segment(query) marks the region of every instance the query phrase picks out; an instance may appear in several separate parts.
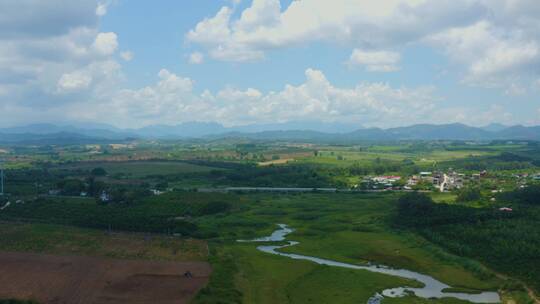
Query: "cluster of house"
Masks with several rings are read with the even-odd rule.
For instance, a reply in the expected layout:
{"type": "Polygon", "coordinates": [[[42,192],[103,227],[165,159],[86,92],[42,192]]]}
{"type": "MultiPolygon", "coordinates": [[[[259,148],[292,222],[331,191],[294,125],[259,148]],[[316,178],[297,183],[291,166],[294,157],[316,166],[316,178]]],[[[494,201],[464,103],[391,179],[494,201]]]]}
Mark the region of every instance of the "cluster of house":
{"type": "MultiPolygon", "coordinates": [[[[105,190],[103,190],[98,196],[98,198],[101,202],[106,203],[111,201],[112,200],[112,196],[105,190]]],[[[48,191],[48,195],[53,196],[60,196],[63,192],[59,189],[52,189],[48,191]]],[[[155,189],[149,189],[152,194],[157,196],[162,194],[166,192],[167,191],[162,191],[155,189]]],[[[89,193],[85,191],[81,191],[79,196],[82,197],[88,197],[89,193]]]]}
{"type": "Polygon", "coordinates": [[[457,172],[454,170],[450,169],[447,173],[439,171],[435,172],[421,172],[417,175],[413,175],[407,182],[407,187],[412,187],[417,185],[421,182],[425,182],[431,184],[442,192],[462,188],[467,181],[479,181],[483,177],[487,176],[487,171],[484,171],[468,176],[462,173],[457,172]]]}
{"type": "Polygon", "coordinates": [[[532,179],[536,181],[540,181],[540,173],[533,174],[525,173],[515,173],[517,174],[512,174],[512,177],[522,179],[532,179]]]}
{"type": "Polygon", "coordinates": [[[467,181],[477,181],[488,174],[485,170],[479,173],[468,176],[450,169],[448,172],[443,172],[439,171],[435,172],[421,172],[408,178],[404,186],[402,187],[396,185],[398,181],[402,180],[402,176],[382,176],[368,177],[364,178],[364,183],[368,183],[372,184],[371,188],[376,189],[380,189],[393,190],[397,189],[412,190],[416,186],[422,183],[431,185],[441,191],[447,191],[462,188],[467,181]]]}
{"type": "Polygon", "coordinates": [[[100,193],[99,198],[102,203],[107,203],[111,201],[111,197],[110,194],[109,194],[104,190],[100,193]]]}
{"type": "MultiPolygon", "coordinates": [[[[107,203],[111,202],[113,198],[112,197],[106,190],[103,190],[100,194],[99,196],[99,200],[103,203],[107,203]]],[[[152,194],[157,196],[162,194],[166,192],[154,189],[150,189],[150,191],[152,194]]]]}
{"type": "MultiPolygon", "coordinates": [[[[407,187],[412,187],[417,185],[422,182],[426,183],[431,184],[435,187],[443,191],[462,188],[465,180],[465,175],[450,169],[448,173],[440,172],[421,172],[417,175],[413,175],[407,182],[407,187]]],[[[472,177],[473,179],[476,177],[472,177]]]]}
{"type": "MultiPolygon", "coordinates": [[[[9,207],[12,204],[11,201],[7,201],[3,206],[0,206],[0,211],[2,211],[9,207]]],[[[26,203],[22,200],[17,200],[16,199],[15,204],[23,204],[26,203]]]]}
{"type": "Polygon", "coordinates": [[[390,188],[394,186],[394,184],[400,180],[401,180],[401,176],[379,176],[375,177],[372,177],[371,180],[373,183],[384,186],[386,188],[390,188]]]}

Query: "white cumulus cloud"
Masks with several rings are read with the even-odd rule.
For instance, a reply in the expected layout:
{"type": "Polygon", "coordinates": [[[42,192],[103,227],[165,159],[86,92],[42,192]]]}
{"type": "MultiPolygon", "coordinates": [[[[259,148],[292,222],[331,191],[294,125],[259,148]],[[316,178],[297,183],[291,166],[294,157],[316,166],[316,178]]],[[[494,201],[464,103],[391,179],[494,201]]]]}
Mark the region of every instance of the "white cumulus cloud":
{"type": "Polygon", "coordinates": [[[92,77],[86,73],[79,71],[70,73],[66,73],[62,75],[58,82],[58,90],[62,92],[71,91],[77,91],[83,89],[85,89],[89,87],[92,81],[92,77]]]}
{"type": "MultiPolygon", "coordinates": [[[[263,92],[255,88],[240,89],[228,87],[213,93],[207,90],[199,94],[194,91],[194,81],[187,77],[183,77],[164,69],[159,72],[159,81],[154,85],[134,90],[122,90],[106,98],[107,113],[106,117],[125,126],[133,126],[157,123],[173,123],[192,121],[215,121],[230,125],[238,125],[252,123],[266,123],[278,121],[309,120],[352,122],[381,126],[396,125],[411,121],[411,116],[420,121],[427,118],[439,99],[431,87],[409,88],[395,88],[383,83],[361,83],[351,88],[342,88],[334,86],[320,70],[310,69],[305,70],[305,81],[299,85],[286,84],[282,90],[275,92],[263,92]]],[[[97,110],[103,107],[93,105],[97,110]]]]}
{"type": "Polygon", "coordinates": [[[350,65],[357,65],[364,66],[366,70],[374,72],[391,72],[396,71],[400,69],[398,65],[401,59],[401,55],[397,52],[385,51],[367,51],[359,49],[354,49],[350,57],[349,62],[350,65]]]}
{"type": "Polygon", "coordinates": [[[129,51],[125,51],[120,53],[121,58],[125,61],[130,61],[134,59],[134,56],[133,52],[129,51]]]}
{"type": "MultiPolygon", "coordinates": [[[[80,100],[92,100],[114,85],[122,81],[122,77],[119,66],[112,57],[118,48],[118,36],[114,33],[100,33],[97,14],[98,0],[67,1],[61,0],[42,1],[38,0],[25,0],[23,1],[12,1],[8,4],[0,4],[0,92],[1,90],[0,103],[10,112],[10,119],[15,119],[18,113],[34,110],[45,115],[45,111],[67,106],[67,104],[80,100]]],[[[34,116],[28,114],[30,119],[34,116]]]]}
{"type": "Polygon", "coordinates": [[[112,32],[108,32],[106,33],[100,33],[97,35],[93,44],[94,49],[99,53],[103,55],[111,55],[117,50],[118,46],[117,36],[116,33],[112,32]]]}
{"type": "Polygon", "coordinates": [[[262,60],[270,50],[318,42],[344,45],[362,51],[351,56],[351,63],[358,62],[371,71],[391,71],[397,69],[395,53],[381,53],[388,49],[405,48],[411,45],[427,45],[443,51],[463,69],[463,83],[476,86],[507,88],[511,83],[528,82],[540,73],[540,7],[537,0],[390,0],[382,1],[360,0],[311,0],[293,1],[283,8],[280,0],[252,0],[251,5],[235,15],[235,7],[224,6],[212,17],[202,20],[186,34],[186,41],[203,46],[214,59],[237,62],[262,60]],[[381,64],[368,64],[368,60],[372,61],[381,60],[381,64]]]}
{"type": "Polygon", "coordinates": [[[107,3],[103,3],[99,2],[96,8],[96,15],[101,17],[102,16],[106,15],[107,13],[108,8],[108,4],[107,3]]]}
{"type": "Polygon", "coordinates": [[[429,37],[430,41],[442,47],[451,59],[466,66],[466,75],[464,81],[470,84],[492,87],[497,86],[516,86],[515,79],[536,74],[540,64],[540,42],[528,37],[524,37],[519,31],[513,32],[509,31],[503,32],[489,22],[481,21],[470,26],[453,28],[429,37]]]}
{"type": "Polygon", "coordinates": [[[204,56],[202,53],[198,52],[194,52],[190,54],[189,59],[189,63],[194,64],[202,64],[204,61],[204,56]]]}

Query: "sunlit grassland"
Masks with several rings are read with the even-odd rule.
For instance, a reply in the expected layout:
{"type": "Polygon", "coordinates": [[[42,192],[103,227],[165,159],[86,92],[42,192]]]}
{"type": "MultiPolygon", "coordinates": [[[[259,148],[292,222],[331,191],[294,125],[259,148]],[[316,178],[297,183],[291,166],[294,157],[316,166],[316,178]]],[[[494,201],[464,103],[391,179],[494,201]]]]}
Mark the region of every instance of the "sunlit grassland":
{"type": "Polygon", "coordinates": [[[78,170],[90,171],[95,168],[99,167],[105,169],[109,175],[123,174],[134,178],[138,178],[153,175],[166,175],[184,173],[208,172],[215,169],[211,167],[203,166],[182,162],[144,161],[131,162],[85,162],[60,166],[59,169],[78,170]]]}
{"type": "Polygon", "coordinates": [[[402,154],[380,154],[368,152],[354,151],[349,151],[334,150],[330,151],[319,151],[317,157],[315,155],[298,159],[301,162],[323,165],[342,166],[344,167],[356,164],[359,165],[368,165],[373,163],[376,161],[383,162],[387,161],[400,162],[407,158],[407,156],[402,154]]]}
{"type": "Polygon", "coordinates": [[[237,286],[242,290],[245,303],[362,303],[382,289],[403,286],[418,286],[413,281],[362,271],[358,271],[318,265],[305,261],[296,261],[285,258],[270,255],[254,250],[252,245],[234,245],[228,250],[233,250],[241,270],[236,277],[237,286]]]}
{"type": "Polygon", "coordinates": [[[362,165],[368,165],[377,162],[383,163],[386,162],[402,162],[406,160],[413,161],[419,165],[426,167],[432,166],[440,162],[469,158],[470,157],[493,156],[501,152],[497,150],[470,150],[466,149],[460,150],[432,149],[418,151],[405,149],[401,146],[377,146],[366,148],[336,147],[324,147],[317,151],[317,155],[311,155],[308,157],[304,157],[297,159],[303,162],[325,165],[340,166],[347,166],[355,164],[362,165]]]}
{"type": "Polygon", "coordinates": [[[47,224],[27,224],[0,222],[0,248],[4,251],[14,251],[69,255],[82,255],[126,259],[166,260],[175,261],[192,261],[205,260],[207,256],[206,242],[193,239],[182,239],[153,235],[153,236],[131,233],[106,233],[105,231],[47,224]]]}
{"type": "MultiPolygon", "coordinates": [[[[375,293],[390,287],[404,286],[402,279],[367,272],[321,266],[305,261],[291,260],[285,257],[274,256],[257,251],[257,244],[244,243],[238,244],[235,240],[269,235],[276,228],[275,223],[285,223],[294,228],[295,232],[289,236],[289,240],[300,241],[299,245],[283,249],[283,251],[319,257],[361,265],[368,262],[412,270],[430,275],[452,286],[474,290],[495,290],[503,283],[492,274],[471,261],[447,253],[443,250],[412,234],[398,231],[390,227],[389,218],[393,215],[395,194],[317,194],[283,195],[253,194],[242,204],[241,211],[233,216],[224,216],[218,219],[204,218],[199,223],[203,226],[219,227],[226,242],[219,246],[235,258],[237,269],[236,275],[236,288],[243,293],[244,303],[309,303],[309,298],[314,304],[319,299],[326,299],[322,303],[353,303],[364,302],[375,293]],[[253,229],[246,229],[251,224],[253,229]]],[[[388,301],[390,303],[465,303],[453,299],[429,300],[407,297],[388,301]]]]}
{"type": "Polygon", "coordinates": [[[457,196],[455,193],[449,192],[433,192],[429,194],[435,202],[439,203],[443,203],[450,204],[455,202],[457,196]]]}

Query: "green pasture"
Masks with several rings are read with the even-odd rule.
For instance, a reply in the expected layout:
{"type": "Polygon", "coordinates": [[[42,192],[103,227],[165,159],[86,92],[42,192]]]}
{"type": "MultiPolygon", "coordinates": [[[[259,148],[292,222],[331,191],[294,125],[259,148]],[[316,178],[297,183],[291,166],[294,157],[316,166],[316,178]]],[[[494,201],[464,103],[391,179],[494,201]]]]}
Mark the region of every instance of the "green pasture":
{"type": "MultiPolygon", "coordinates": [[[[370,297],[386,288],[403,286],[405,282],[399,278],[367,272],[327,267],[304,261],[298,261],[259,252],[256,248],[258,244],[236,243],[235,240],[269,235],[276,228],[275,223],[286,223],[296,230],[287,239],[301,242],[299,245],[283,249],[288,252],[314,256],[361,265],[370,262],[398,268],[405,268],[430,275],[454,287],[472,290],[497,290],[503,282],[481,266],[472,261],[449,254],[418,236],[392,229],[388,218],[394,214],[394,195],[382,194],[316,194],[282,195],[254,194],[246,201],[238,205],[239,211],[233,215],[224,215],[218,218],[200,218],[199,224],[209,230],[221,230],[219,243],[214,243],[222,252],[226,252],[235,262],[235,288],[240,292],[245,303],[364,303],[370,297]]],[[[385,303],[465,303],[454,299],[430,300],[407,297],[385,301],[385,303]]],[[[210,285],[220,286],[220,282],[214,282],[210,285]]],[[[405,285],[416,284],[410,282],[405,285]]]]}
{"type": "Polygon", "coordinates": [[[102,168],[106,170],[109,175],[117,175],[122,174],[134,178],[140,178],[153,175],[169,175],[187,173],[191,173],[208,172],[215,169],[211,167],[197,165],[183,162],[163,161],[129,161],[125,162],[83,162],[59,166],[58,169],[77,170],[90,171],[95,168],[102,168]]]}
{"type": "Polygon", "coordinates": [[[102,230],[87,229],[68,226],[53,225],[49,224],[0,222],[0,248],[4,251],[15,251],[70,255],[83,255],[124,259],[166,260],[175,261],[186,261],[205,260],[207,256],[206,242],[199,240],[174,238],[154,235],[150,236],[132,233],[108,233],[102,230]]]}

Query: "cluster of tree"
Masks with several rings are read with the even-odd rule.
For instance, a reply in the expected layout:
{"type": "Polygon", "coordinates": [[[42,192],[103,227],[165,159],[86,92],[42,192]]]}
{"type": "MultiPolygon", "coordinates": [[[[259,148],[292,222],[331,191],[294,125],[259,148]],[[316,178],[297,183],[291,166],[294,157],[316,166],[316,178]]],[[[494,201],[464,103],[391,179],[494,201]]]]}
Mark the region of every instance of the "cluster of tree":
{"type": "Polygon", "coordinates": [[[471,208],[466,206],[460,205],[436,204],[427,194],[415,192],[405,194],[398,199],[398,215],[395,222],[398,226],[413,228],[427,228],[436,226],[463,223],[475,223],[488,220],[506,218],[515,216],[515,213],[509,214],[500,212],[496,209],[471,208]]]}
{"type": "Polygon", "coordinates": [[[98,181],[93,177],[89,177],[85,179],[81,179],[69,178],[63,179],[57,182],[56,187],[60,191],[62,195],[73,196],[78,196],[84,193],[88,196],[98,197],[104,190],[108,189],[107,184],[102,181],[98,181]]]}
{"type": "MultiPolygon", "coordinates": [[[[94,203],[90,200],[84,200],[68,198],[39,198],[22,205],[14,205],[0,213],[0,220],[14,220],[33,221],[101,229],[121,231],[127,231],[161,233],[179,233],[183,235],[193,235],[200,232],[198,227],[188,219],[192,217],[209,216],[230,212],[234,205],[224,200],[222,196],[216,198],[205,196],[201,198],[197,193],[181,192],[171,192],[166,194],[144,198],[140,197],[134,198],[132,204],[121,204],[117,203],[99,204],[94,203]]],[[[118,194],[113,191],[111,197],[124,195],[128,196],[135,192],[134,188],[123,194],[118,194]]]]}
{"type": "Polygon", "coordinates": [[[398,172],[403,169],[402,165],[398,163],[376,163],[374,164],[366,165],[354,164],[349,167],[349,174],[352,175],[360,176],[376,174],[378,175],[383,174],[387,172],[398,172]]]}
{"type": "Polygon", "coordinates": [[[8,179],[11,183],[26,182],[46,182],[55,177],[51,172],[46,169],[27,169],[25,170],[5,170],[5,177],[7,181],[8,179]]]}
{"type": "Polygon", "coordinates": [[[230,203],[222,201],[211,201],[201,205],[198,209],[198,215],[211,215],[215,214],[224,213],[230,211],[232,207],[230,203]]]}
{"type": "Polygon", "coordinates": [[[491,157],[492,159],[499,160],[505,162],[527,162],[532,160],[530,157],[509,152],[504,152],[499,155],[491,157]]]}
{"type": "Polygon", "coordinates": [[[151,191],[146,187],[120,187],[109,187],[99,192],[97,199],[98,202],[104,204],[110,204],[119,203],[126,204],[130,205],[135,203],[140,200],[152,195],[151,191]]]}
{"type": "MultiPolygon", "coordinates": [[[[139,200],[152,195],[149,189],[151,187],[147,184],[135,186],[115,185],[107,184],[101,180],[98,179],[98,177],[104,176],[108,173],[102,168],[95,168],[90,172],[91,176],[84,178],[65,178],[61,179],[57,182],[56,186],[62,195],[71,196],[80,196],[84,193],[84,196],[96,198],[97,202],[105,204],[118,203],[132,204],[139,200]]],[[[167,188],[168,184],[166,182],[162,182],[157,185],[159,189],[164,190],[167,188]]]]}
{"type": "Polygon", "coordinates": [[[462,168],[466,170],[472,170],[476,171],[485,170],[510,170],[527,169],[539,162],[528,156],[525,156],[521,154],[506,152],[504,152],[499,155],[493,156],[473,156],[462,159],[444,162],[438,165],[442,168],[462,168]]]}
{"type": "Polygon", "coordinates": [[[41,198],[31,202],[27,202],[24,206],[16,205],[6,210],[0,214],[0,219],[9,220],[24,220],[93,228],[108,230],[160,233],[179,233],[185,235],[191,235],[197,231],[197,225],[177,217],[186,214],[187,204],[169,204],[163,207],[142,203],[134,205],[114,204],[102,205],[85,202],[74,201],[69,203],[60,199],[47,199],[41,198]]]}
{"type": "Polygon", "coordinates": [[[31,300],[27,300],[9,299],[0,299],[0,304],[38,304],[38,302],[31,300]]]}
{"type": "Polygon", "coordinates": [[[481,199],[482,197],[481,191],[479,187],[471,186],[458,190],[458,195],[456,199],[456,201],[461,202],[468,202],[477,201],[481,199]]]}
{"type": "Polygon", "coordinates": [[[106,170],[100,167],[98,167],[93,169],[92,169],[90,173],[91,173],[92,176],[106,176],[107,174],[106,170]]]}
{"type": "Polygon", "coordinates": [[[540,185],[534,184],[527,187],[510,192],[502,193],[499,195],[499,199],[505,202],[509,203],[513,203],[529,205],[535,205],[540,206],[540,185]]]}
{"type": "Polygon", "coordinates": [[[326,187],[336,185],[334,180],[330,177],[327,171],[321,169],[303,165],[292,165],[290,166],[270,166],[261,168],[256,166],[243,166],[234,170],[216,170],[211,172],[207,177],[216,184],[222,185],[265,187],[326,187]]]}
{"type": "Polygon", "coordinates": [[[460,256],[466,256],[478,260],[496,270],[525,281],[536,289],[540,290],[540,239],[540,227],[537,223],[540,219],[540,209],[537,205],[540,192],[540,187],[531,187],[504,195],[513,201],[513,212],[502,211],[497,208],[474,208],[458,205],[437,204],[433,202],[429,196],[419,193],[409,193],[402,196],[398,202],[398,210],[393,222],[399,229],[410,229],[422,235],[433,242],[460,256]]]}

